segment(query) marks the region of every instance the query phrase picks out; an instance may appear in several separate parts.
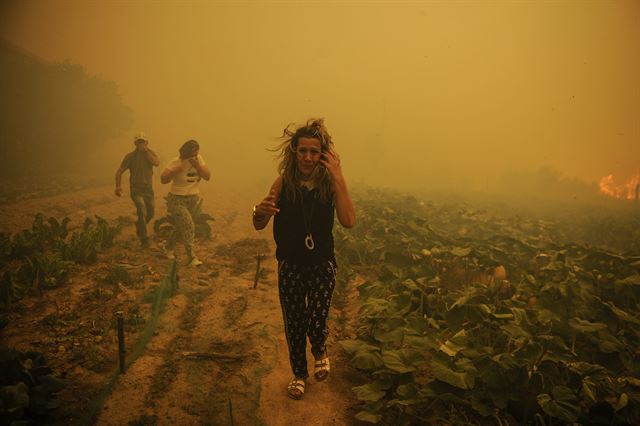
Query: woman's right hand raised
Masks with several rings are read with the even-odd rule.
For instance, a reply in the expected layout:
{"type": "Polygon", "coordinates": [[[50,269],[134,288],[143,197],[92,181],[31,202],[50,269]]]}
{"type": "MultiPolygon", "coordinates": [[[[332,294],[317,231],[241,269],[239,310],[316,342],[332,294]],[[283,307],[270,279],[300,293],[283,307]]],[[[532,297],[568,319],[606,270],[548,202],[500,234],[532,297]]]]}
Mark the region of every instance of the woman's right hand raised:
{"type": "Polygon", "coordinates": [[[272,216],[278,213],[280,209],[276,207],[276,197],[275,190],[272,189],[267,197],[264,198],[260,203],[255,206],[255,215],[263,217],[266,216],[272,216]]]}

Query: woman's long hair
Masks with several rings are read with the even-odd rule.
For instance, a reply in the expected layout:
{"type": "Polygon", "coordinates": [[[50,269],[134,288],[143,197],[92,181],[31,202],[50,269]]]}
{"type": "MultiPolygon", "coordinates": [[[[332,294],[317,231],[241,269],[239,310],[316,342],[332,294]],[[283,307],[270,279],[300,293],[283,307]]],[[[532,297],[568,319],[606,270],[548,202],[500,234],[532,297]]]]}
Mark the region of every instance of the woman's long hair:
{"type": "Polygon", "coordinates": [[[180,159],[184,160],[185,159],[192,157],[194,152],[199,149],[199,143],[195,140],[192,139],[187,141],[179,148],[180,159]]]}
{"type": "MultiPolygon", "coordinates": [[[[274,151],[280,151],[279,157],[280,161],[278,168],[279,173],[282,177],[283,181],[283,187],[287,194],[288,198],[294,201],[302,197],[301,188],[301,177],[298,168],[296,151],[298,146],[298,142],[301,137],[314,138],[320,141],[321,145],[321,152],[327,152],[332,151],[334,144],[324,124],[324,119],[312,119],[307,120],[305,125],[296,128],[295,124],[291,123],[285,128],[281,137],[284,141],[276,147],[274,151]]],[[[329,174],[319,162],[311,176],[314,181],[314,185],[318,188],[321,199],[324,203],[332,199],[332,186],[329,174]]]]}

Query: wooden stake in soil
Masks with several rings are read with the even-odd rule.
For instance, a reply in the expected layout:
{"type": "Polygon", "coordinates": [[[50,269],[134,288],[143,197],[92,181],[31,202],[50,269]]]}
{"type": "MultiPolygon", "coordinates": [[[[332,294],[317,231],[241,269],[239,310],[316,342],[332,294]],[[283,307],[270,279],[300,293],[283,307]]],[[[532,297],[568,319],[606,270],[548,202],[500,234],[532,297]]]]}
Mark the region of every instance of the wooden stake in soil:
{"type": "Polygon", "coordinates": [[[228,398],[228,402],[229,414],[230,422],[231,426],[234,426],[233,414],[232,403],[230,398],[228,398]]]}
{"type": "Polygon", "coordinates": [[[258,282],[260,274],[260,264],[262,259],[266,257],[265,255],[261,254],[260,254],[256,256],[257,262],[256,272],[255,275],[253,289],[256,289],[257,287],[258,282]]]}
{"type": "Polygon", "coordinates": [[[116,311],[117,322],[118,336],[119,360],[119,365],[121,374],[125,373],[125,345],[124,328],[124,324],[123,311],[116,311]]]}

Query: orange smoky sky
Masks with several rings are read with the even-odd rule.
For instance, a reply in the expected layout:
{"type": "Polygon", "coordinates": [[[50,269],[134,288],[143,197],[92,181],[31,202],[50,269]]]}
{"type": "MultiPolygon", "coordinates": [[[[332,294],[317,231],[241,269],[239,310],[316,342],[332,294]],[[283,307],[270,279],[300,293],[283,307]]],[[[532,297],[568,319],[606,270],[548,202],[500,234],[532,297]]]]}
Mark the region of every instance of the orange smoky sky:
{"type": "Polygon", "coordinates": [[[459,1],[455,2],[349,1],[137,1],[4,1],[0,7],[0,37],[46,61],[69,61],[82,65],[90,73],[116,82],[125,103],[134,111],[135,126],[113,144],[118,157],[129,149],[133,132],[143,130],[166,159],[189,137],[201,141],[204,154],[221,181],[276,175],[273,154],[268,151],[287,123],[317,116],[325,117],[350,178],[375,184],[460,183],[481,185],[505,172],[549,167],[592,183],[608,173],[622,179],[638,171],[640,163],[640,1],[459,1]]]}

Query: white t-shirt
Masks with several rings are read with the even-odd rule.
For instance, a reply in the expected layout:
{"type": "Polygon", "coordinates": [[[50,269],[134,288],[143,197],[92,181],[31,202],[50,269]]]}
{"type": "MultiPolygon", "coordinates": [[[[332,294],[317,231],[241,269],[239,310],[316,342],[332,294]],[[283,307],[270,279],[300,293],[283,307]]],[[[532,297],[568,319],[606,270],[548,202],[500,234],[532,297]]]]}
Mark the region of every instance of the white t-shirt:
{"type": "MultiPolygon", "coordinates": [[[[174,176],[172,182],[170,190],[171,193],[177,195],[191,195],[198,194],[199,190],[198,186],[201,178],[197,171],[189,161],[188,159],[182,160],[178,157],[177,157],[170,161],[166,168],[171,169],[181,164],[181,162],[184,166],[184,170],[174,176]]],[[[197,158],[201,165],[205,165],[205,162],[202,156],[198,154],[197,158]]]]}

